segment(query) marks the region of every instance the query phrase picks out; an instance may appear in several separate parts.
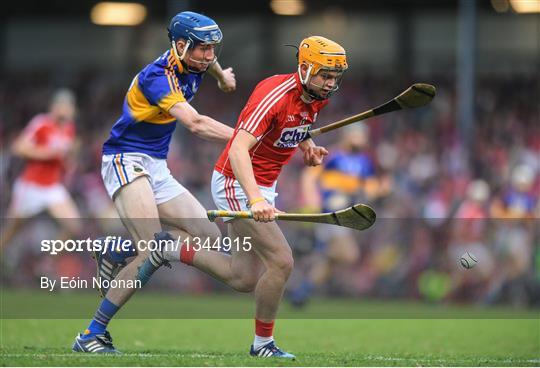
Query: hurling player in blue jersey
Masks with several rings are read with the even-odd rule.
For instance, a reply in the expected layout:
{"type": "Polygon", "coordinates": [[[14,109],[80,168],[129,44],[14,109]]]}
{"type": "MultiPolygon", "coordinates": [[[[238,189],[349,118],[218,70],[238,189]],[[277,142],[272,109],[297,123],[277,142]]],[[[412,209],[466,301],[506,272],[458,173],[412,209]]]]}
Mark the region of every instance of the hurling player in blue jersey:
{"type": "MultiPolygon", "coordinates": [[[[192,12],[182,12],[173,17],[168,28],[171,48],[135,76],[125,97],[122,115],[113,126],[109,137],[103,146],[102,175],[106,188],[135,244],[141,244],[141,241],[160,240],[166,233],[162,232],[161,222],[173,227],[182,237],[195,236],[216,239],[221,235],[216,225],[208,221],[206,211],[190,192],[172,177],[166,162],[169,145],[177,120],[200,138],[226,143],[232,136],[233,129],[207,116],[201,115],[189,104],[198,89],[205,72],[209,72],[218,82],[219,88],[226,92],[234,90],[236,82],[231,68],[222,70],[217,61],[218,49],[222,39],[221,30],[211,18],[192,12]]],[[[119,254],[97,254],[99,273],[108,273],[105,278],[109,279],[117,272],[115,280],[128,286],[107,289],[102,302],[87,329],[76,337],[73,350],[77,352],[102,353],[116,353],[111,337],[106,328],[110,320],[135,291],[138,285],[144,285],[156,269],[167,262],[150,255],[150,251],[139,249],[119,254]],[[105,257],[121,256],[136,256],[133,260],[123,268],[114,270],[113,260],[105,257]]]]}
{"type": "MultiPolygon", "coordinates": [[[[344,129],[337,149],[333,151],[322,166],[306,168],[302,175],[302,191],[306,206],[310,208],[310,212],[332,212],[359,203],[371,200],[383,194],[387,186],[375,176],[375,165],[372,158],[366,151],[369,138],[368,126],[362,124],[355,124],[344,129]]],[[[329,280],[334,270],[344,266],[354,264],[359,258],[360,252],[355,236],[355,231],[347,228],[330,225],[318,225],[315,229],[315,246],[316,256],[305,280],[289,294],[290,302],[296,306],[303,306],[309,299],[314,290],[329,280]]]]}

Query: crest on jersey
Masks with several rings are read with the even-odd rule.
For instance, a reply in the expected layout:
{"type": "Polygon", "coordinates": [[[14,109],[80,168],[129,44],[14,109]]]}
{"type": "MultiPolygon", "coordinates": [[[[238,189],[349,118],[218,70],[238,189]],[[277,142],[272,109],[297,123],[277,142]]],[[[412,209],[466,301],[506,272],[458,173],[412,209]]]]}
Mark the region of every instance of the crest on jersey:
{"type": "Polygon", "coordinates": [[[286,128],[283,129],[279,138],[274,143],[274,147],[285,148],[293,148],[298,146],[298,144],[302,142],[308,135],[310,127],[310,123],[306,125],[302,125],[294,127],[286,128]]]}

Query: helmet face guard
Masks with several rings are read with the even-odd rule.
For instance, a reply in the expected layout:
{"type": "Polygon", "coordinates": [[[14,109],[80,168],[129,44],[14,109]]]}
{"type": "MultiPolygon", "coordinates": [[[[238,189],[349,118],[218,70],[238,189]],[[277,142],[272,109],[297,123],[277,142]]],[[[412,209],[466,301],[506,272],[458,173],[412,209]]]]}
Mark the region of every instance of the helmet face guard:
{"type": "Polygon", "coordinates": [[[172,51],[177,62],[181,62],[185,69],[191,72],[198,73],[205,72],[208,68],[210,66],[216,62],[221,52],[222,47],[221,43],[203,43],[201,42],[195,43],[191,40],[187,40],[181,55],[178,52],[175,41],[171,41],[172,51]],[[198,68],[194,67],[194,65],[199,65],[202,67],[198,68]]]}
{"type": "Polygon", "coordinates": [[[221,52],[221,43],[210,44],[206,43],[200,43],[192,47],[188,59],[189,62],[186,63],[190,72],[196,72],[198,71],[191,69],[190,65],[198,64],[202,66],[202,67],[198,72],[205,71],[213,64],[216,62],[221,52]],[[196,49],[200,46],[202,55],[197,57],[198,56],[193,55],[198,52],[196,49]]]}
{"type": "Polygon", "coordinates": [[[303,88],[307,92],[309,96],[317,100],[324,100],[328,98],[339,89],[345,70],[332,68],[320,68],[316,74],[312,76],[313,65],[309,65],[304,79],[302,79],[301,74],[300,65],[298,70],[303,88]]]}

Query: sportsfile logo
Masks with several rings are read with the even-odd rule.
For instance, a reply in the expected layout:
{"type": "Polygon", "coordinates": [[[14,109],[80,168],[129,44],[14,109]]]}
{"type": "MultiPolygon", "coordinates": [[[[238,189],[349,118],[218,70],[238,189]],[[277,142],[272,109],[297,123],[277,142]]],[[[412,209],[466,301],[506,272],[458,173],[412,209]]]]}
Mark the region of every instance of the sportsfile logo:
{"type": "Polygon", "coordinates": [[[274,142],[274,147],[286,148],[290,148],[297,147],[299,143],[303,141],[307,137],[309,130],[310,125],[303,125],[295,127],[287,128],[283,129],[280,138],[274,142]]]}

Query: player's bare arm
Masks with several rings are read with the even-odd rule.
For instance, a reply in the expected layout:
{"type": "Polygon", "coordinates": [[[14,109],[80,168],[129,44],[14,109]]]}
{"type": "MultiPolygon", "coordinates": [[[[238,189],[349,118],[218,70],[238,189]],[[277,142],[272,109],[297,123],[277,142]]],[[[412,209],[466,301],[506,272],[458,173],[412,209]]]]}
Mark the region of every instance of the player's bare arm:
{"type": "Polygon", "coordinates": [[[225,142],[229,141],[232,137],[234,130],[227,126],[205,115],[199,114],[188,102],[180,102],[182,103],[177,103],[168,111],[174,117],[194,134],[202,138],[209,140],[223,141],[225,142]]]}
{"type": "Polygon", "coordinates": [[[257,142],[257,138],[241,128],[236,135],[229,151],[229,159],[235,176],[245,192],[251,206],[251,210],[253,214],[253,218],[257,221],[267,222],[275,220],[275,208],[265,200],[256,182],[250,156],[249,151],[257,142]]]}
{"type": "Polygon", "coordinates": [[[227,69],[222,69],[220,64],[217,61],[211,65],[208,70],[208,73],[217,80],[219,88],[224,92],[233,92],[236,88],[236,81],[234,72],[232,67],[226,68],[227,69]]]}
{"type": "Polygon", "coordinates": [[[304,163],[308,166],[316,166],[321,165],[325,156],[329,154],[325,147],[318,146],[314,143],[312,139],[307,139],[299,144],[299,148],[303,153],[304,163]]]}
{"type": "Polygon", "coordinates": [[[32,136],[25,134],[21,134],[14,142],[11,147],[11,152],[15,155],[25,159],[44,160],[52,159],[61,156],[65,153],[62,149],[53,147],[49,147],[39,146],[34,143],[32,136]]]}
{"type": "Polygon", "coordinates": [[[318,181],[322,172],[323,168],[321,165],[314,167],[308,167],[304,169],[302,173],[300,178],[300,182],[302,197],[302,203],[303,207],[306,212],[319,212],[322,206],[320,192],[318,186],[318,181]]]}

